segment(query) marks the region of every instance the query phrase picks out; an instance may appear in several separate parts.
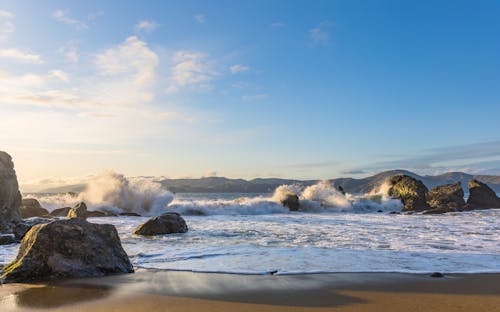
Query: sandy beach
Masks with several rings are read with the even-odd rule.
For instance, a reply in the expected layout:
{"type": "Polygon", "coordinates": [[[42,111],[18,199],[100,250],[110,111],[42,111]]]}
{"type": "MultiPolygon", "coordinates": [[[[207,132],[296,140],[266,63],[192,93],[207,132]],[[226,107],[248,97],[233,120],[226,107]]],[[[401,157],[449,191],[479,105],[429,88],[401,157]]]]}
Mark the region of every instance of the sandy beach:
{"type": "Polygon", "coordinates": [[[113,276],[102,278],[70,280],[44,284],[5,284],[0,287],[0,303],[3,311],[24,311],[45,309],[60,311],[245,311],[445,311],[500,311],[500,274],[459,274],[447,275],[443,278],[435,278],[422,274],[380,273],[353,273],[286,275],[243,275],[140,270],[134,274],[113,276]]]}

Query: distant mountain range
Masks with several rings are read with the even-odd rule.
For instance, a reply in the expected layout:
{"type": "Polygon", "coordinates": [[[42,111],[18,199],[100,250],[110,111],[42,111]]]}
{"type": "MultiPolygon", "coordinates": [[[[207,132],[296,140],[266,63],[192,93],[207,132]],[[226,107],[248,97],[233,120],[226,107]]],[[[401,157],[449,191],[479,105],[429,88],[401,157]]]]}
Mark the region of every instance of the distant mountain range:
{"type": "MultiPolygon", "coordinates": [[[[316,183],[320,180],[300,180],[269,178],[260,178],[251,180],[237,179],[232,179],[221,177],[206,177],[195,179],[165,179],[158,182],[164,187],[172,192],[185,193],[270,193],[277,187],[284,184],[292,184],[297,183],[308,186],[316,183]]],[[[365,193],[380,185],[388,178],[398,174],[406,174],[422,181],[429,189],[439,185],[461,182],[465,192],[468,192],[467,183],[472,178],[477,179],[489,185],[495,192],[500,193],[500,176],[486,175],[473,175],[461,172],[451,172],[434,176],[421,176],[412,172],[404,170],[392,170],[385,171],[369,177],[359,179],[351,178],[341,178],[328,180],[336,187],[341,186],[349,193],[365,193]]],[[[86,186],[82,184],[78,184],[46,189],[38,193],[58,193],[73,192],[77,193],[83,191],[86,186]]]]}

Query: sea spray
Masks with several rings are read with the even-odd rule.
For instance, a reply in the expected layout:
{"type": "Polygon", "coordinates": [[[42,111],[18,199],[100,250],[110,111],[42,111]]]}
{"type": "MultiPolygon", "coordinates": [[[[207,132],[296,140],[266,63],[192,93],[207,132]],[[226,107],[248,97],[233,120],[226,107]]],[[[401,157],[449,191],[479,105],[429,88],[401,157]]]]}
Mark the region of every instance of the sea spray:
{"type": "Polygon", "coordinates": [[[173,194],[165,189],[157,182],[143,178],[128,178],[121,174],[111,171],[106,171],[89,180],[83,192],[77,195],[71,194],[61,194],[45,196],[36,195],[30,196],[39,200],[43,207],[51,211],[55,209],[67,206],[72,206],[78,202],[82,201],[86,202],[90,210],[102,210],[114,213],[133,212],[143,215],[157,215],[165,212],[168,205],[173,199],[173,194]]]}

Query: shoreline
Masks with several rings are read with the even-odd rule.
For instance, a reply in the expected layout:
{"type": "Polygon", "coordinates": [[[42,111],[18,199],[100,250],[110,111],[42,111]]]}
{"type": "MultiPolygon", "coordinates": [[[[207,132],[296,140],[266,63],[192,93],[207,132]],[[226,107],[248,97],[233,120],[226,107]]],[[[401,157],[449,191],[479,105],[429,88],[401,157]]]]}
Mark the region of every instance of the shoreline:
{"type": "Polygon", "coordinates": [[[98,278],[74,279],[44,283],[22,284],[5,284],[0,286],[0,305],[3,311],[23,311],[35,309],[45,309],[61,311],[139,311],[143,310],[156,311],[321,311],[394,311],[404,308],[409,311],[452,311],[456,310],[495,311],[500,305],[500,273],[462,274],[447,274],[442,278],[434,278],[426,274],[396,273],[324,273],[281,275],[257,275],[217,273],[196,273],[192,272],[138,269],[135,274],[116,275],[98,278]]]}

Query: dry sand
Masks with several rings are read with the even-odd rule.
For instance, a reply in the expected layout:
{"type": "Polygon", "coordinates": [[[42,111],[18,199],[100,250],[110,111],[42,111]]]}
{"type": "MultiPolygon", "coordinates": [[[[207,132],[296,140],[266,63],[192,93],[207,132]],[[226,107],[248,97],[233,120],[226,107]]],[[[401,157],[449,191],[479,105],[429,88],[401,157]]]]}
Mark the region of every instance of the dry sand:
{"type": "Polygon", "coordinates": [[[151,271],[142,270],[133,274],[91,279],[71,280],[47,284],[9,284],[0,286],[0,311],[18,311],[47,309],[61,311],[228,311],[244,312],[249,311],[431,311],[500,311],[500,274],[460,274],[448,275],[443,278],[433,278],[425,275],[390,273],[350,273],[291,275],[285,276],[255,275],[211,274],[183,272],[151,271]]]}

